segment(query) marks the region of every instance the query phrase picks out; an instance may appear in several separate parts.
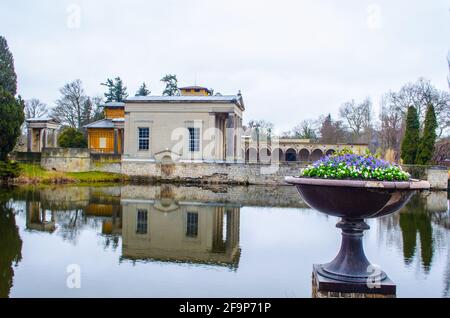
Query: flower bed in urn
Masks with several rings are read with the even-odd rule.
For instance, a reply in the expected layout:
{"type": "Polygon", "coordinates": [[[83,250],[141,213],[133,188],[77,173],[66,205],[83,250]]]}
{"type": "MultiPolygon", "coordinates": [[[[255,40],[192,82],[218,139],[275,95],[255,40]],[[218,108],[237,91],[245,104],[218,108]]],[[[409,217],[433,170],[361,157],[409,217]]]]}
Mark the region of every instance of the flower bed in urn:
{"type": "Polygon", "coordinates": [[[349,179],[366,180],[389,181],[407,181],[410,179],[410,175],[406,172],[402,170],[400,166],[378,158],[374,155],[368,153],[364,155],[355,154],[345,150],[322,158],[311,165],[305,168],[301,172],[301,176],[305,177],[331,179],[349,179]]]}

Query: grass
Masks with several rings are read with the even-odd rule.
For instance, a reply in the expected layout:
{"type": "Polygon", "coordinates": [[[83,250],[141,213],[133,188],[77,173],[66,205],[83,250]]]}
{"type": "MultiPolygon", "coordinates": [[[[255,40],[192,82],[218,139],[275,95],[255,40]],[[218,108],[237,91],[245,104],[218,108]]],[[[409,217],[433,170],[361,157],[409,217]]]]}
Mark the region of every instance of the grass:
{"type": "Polygon", "coordinates": [[[37,184],[41,183],[44,184],[67,183],[97,183],[120,182],[126,181],[127,177],[121,174],[97,171],[81,172],[62,172],[45,170],[38,164],[25,164],[20,164],[21,174],[15,181],[15,183],[24,184],[37,184]]]}

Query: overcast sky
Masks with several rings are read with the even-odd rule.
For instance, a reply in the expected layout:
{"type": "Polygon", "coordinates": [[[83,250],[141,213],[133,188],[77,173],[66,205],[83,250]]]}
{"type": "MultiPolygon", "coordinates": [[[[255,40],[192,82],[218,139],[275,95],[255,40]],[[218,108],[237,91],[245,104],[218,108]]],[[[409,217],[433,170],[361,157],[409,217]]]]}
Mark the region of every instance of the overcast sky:
{"type": "Polygon", "coordinates": [[[38,98],[50,105],[59,97],[59,88],[66,83],[77,78],[81,79],[88,94],[102,95],[105,88],[99,84],[107,78],[121,76],[128,88],[129,95],[133,95],[142,81],[146,82],[153,94],[160,95],[163,88],[160,78],[167,73],[176,73],[180,85],[203,85],[223,94],[235,94],[241,89],[246,107],[245,119],[264,119],[272,121],[280,131],[287,130],[302,120],[330,112],[335,116],[341,103],[353,98],[359,100],[370,95],[377,109],[381,95],[389,90],[398,90],[403,84],[424,76],[440,89],[448,89],[447,80],[448,71],[447,58],[450,41],[450,0],[361,1],[281,1],[248,0],[110,1],[57,1],[43,0],[37,1],[1,0],[0,5],[0,34],[6,37],[14,57],[20,93],[25,99],[38,98]]]}

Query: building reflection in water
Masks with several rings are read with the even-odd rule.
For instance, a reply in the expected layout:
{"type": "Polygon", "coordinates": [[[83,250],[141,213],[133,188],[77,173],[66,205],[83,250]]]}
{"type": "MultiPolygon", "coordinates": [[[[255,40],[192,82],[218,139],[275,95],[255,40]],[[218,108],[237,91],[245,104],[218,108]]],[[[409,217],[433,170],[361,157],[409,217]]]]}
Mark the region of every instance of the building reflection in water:
{"type": "Polygon", "coordinates": [[[54,211],[49,211],[41,207],[41,202],[33,200],[31,201],[26,201],[26,227],[28,230],[32,230],[52,233],[56,230],[55,219],[55,215],[54,211]]]}
{"type": "Polygon", "coordinates": [[[194,202],[172,202],[165,200],[142,200],[122,199],[123,217],[122,240],[122,259],[164,261],[222,265],[236,268],[239,260],[239,218],[240,208],[235,206],[194,202]]]}
{"type": "MultiPolygon", "coordinates": [[[[92,196],[84,212],[87,217],[100,217],[102,221],[102,235],[105,239],[105,246],[117,247],[119,243],[119,238],[122,237],[122,261],[156,261],[226,266],[233,269],[237,269],[240,257],[239,238],[240,205],[186,199],[191,188],[186,188],[186,192],[183,196],[184,188],[165,185],[160,187],[152,187],[157,189],[151,197],[140,198],[131,191],[119,197],[104,195],[92,196]]],[[[204,196],[208,196],[206,190],[204,196]]]]}

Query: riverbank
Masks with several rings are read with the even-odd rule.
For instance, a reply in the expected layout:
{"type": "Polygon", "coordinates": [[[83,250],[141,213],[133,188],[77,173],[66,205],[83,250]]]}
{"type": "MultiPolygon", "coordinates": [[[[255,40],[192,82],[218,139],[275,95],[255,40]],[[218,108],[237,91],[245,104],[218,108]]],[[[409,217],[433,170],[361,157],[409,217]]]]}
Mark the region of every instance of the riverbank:
{"type": "Polygon", "coordinates": [[[118,173],[94,171],[82,172],[63,172],[43,169],[39,164],[21,163],[20,165],[21,172],[19,177],[11,180],[12,184],[22,185],[31,184],[81,184],[104,183],[110,183],[125,182],[130,179],[126,176],[118,173]]]}

